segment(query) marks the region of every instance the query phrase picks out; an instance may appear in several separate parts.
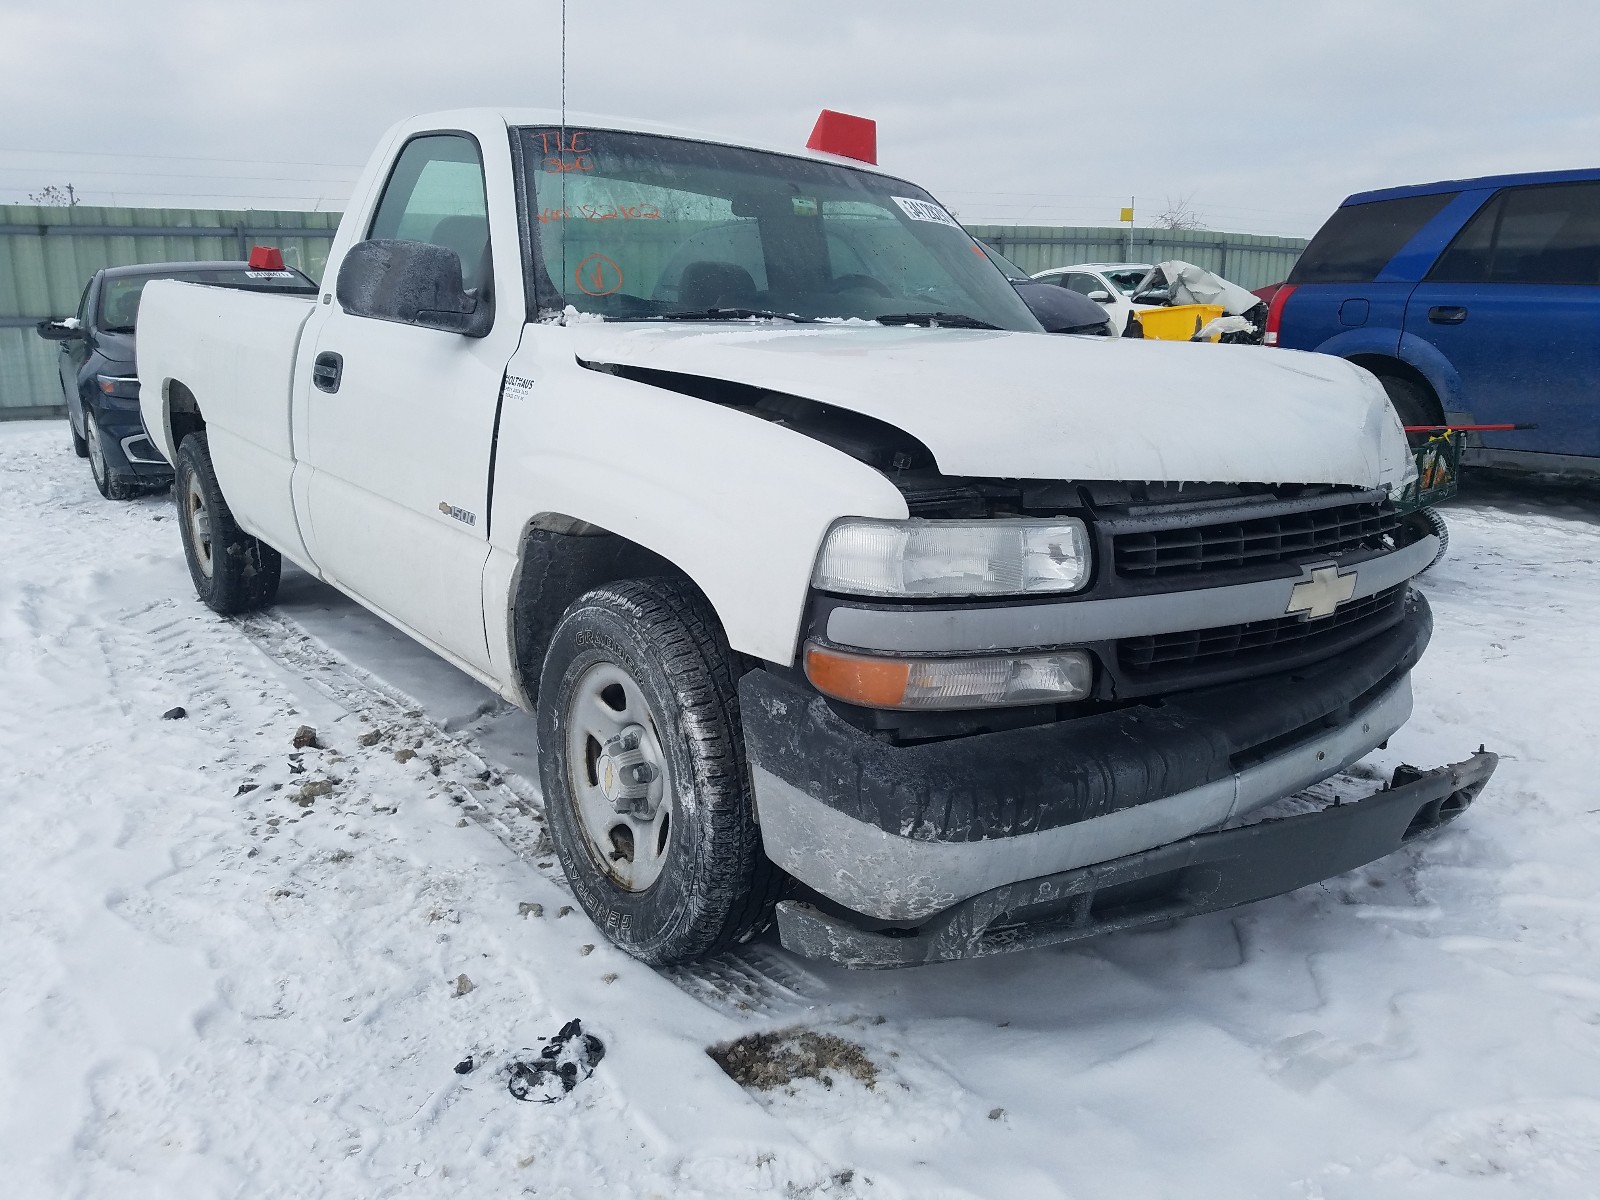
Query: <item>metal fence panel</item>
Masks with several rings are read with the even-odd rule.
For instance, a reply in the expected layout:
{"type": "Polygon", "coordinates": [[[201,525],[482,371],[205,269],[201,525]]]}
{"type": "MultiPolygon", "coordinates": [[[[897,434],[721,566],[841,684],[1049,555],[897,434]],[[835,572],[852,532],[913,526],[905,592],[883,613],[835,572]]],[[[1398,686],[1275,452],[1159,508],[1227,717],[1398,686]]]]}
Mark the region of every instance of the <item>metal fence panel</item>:
{"type": "MultiPolygon", "coordinates": [[[[103,267],[158,262],[243,258],[256,243],[280,246],[287,262],[320,281],[340,213],[17,206],[0,206],[0,418],[58,414],[62,400],[57,371],[58,346],[36,337],[32,327],[42,319],[74,313],[88,277],[103,267]]],[[[1196,263],[1250,289],[1284,279],[1306,243],[1300,239],[1203,231],[1079,227],[974,225],[969,230],[1030,272],[1081,262],[1155,262],[1176,258],[1196,263]]],[[[659,265],[664,265],[671,247],[661,247],[659,265]]]]}

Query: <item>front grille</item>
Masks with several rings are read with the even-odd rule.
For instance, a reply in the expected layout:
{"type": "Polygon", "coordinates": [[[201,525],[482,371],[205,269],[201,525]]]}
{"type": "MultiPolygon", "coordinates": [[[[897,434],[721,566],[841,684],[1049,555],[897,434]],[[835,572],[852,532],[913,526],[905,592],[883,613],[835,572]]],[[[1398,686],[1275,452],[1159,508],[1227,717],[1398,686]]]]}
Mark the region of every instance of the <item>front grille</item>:
{"type": "Polygon", "coordinates": [[[1328,618],[1312,619],[1290,616],[1217,628],[1121,639],[1116,646],[1122,669],[1134,675],[1185,667],[1244,665],[1259,659],[1288,659],[1328,652],[1383,629],[1398,619],[1408,585],[1399,584],[1364,598],[1346,603],[1328,618]]]}
{"type": "Polygon", "coordinates": [[[1118,534],[1113,538],[1115,570],[1121,576],[1145,579],[1199,572],[1221,571],[1275,563],[1314,555],[1323,556],[1358,550],[1388,549],[1401,518],[1388,501],[1347,504],[1216,523],[1118,534]]]}

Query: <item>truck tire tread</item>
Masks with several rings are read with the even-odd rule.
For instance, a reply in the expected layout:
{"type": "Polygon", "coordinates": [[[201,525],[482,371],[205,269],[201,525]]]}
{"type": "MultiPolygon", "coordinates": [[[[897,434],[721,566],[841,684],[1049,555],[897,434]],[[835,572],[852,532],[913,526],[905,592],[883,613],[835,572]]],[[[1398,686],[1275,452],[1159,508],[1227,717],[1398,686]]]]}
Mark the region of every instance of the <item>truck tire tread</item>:
{"type": "Polygon", "coordinates": [[[186,558],[198,597],[220,615],[233,615],[265,608],[275,599],[281,576],[281,555],[277,550],[242,530],[238,525],[222,493],[210,456],[205,432],[188,433],[179,449],[173,489],[186,558]],[[197,479],[210,520],[213,568],[209,577],[201,567],[185,508],[190,475],[197,479]]]}

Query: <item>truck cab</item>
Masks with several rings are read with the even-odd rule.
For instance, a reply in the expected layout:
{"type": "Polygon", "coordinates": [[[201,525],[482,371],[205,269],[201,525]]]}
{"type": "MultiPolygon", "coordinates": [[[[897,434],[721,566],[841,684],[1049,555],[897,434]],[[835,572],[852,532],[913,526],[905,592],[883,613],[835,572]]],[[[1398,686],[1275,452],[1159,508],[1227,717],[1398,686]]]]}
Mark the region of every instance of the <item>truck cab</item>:
{"type": "Polygon", "coordinates": [[[146,294],[140,363],[144,420],[176,467],[180,528],[197,593],[221,613],[269,604],[285,555],[536,715],[546,823],[576,898],[612,941],[651,963],[685,962],[736,944],[773,920],[798,952],[871,967],[992,953],[1240,902],[1357,865],[1455,817],[1489,778],[1493,755],[1407,779],[1371,803],[1240,831],[1249,814],[1352,763],[1398,730],[1410,711],[1409,673],[1429,639],[1428,605],[1409,583],[1432,559],[1437,540],[1399,522],[1393,500],[1415,472],[1395,410],[1371,375],[1329,357],[1045,334],[1003,274],[931,194],[870,164],[822,151],[771,150],[651,125],[537,111],[471,110],[411,119],[388,133],[357,184],[317,297],[273,297],[154,283],[146,294]]]}

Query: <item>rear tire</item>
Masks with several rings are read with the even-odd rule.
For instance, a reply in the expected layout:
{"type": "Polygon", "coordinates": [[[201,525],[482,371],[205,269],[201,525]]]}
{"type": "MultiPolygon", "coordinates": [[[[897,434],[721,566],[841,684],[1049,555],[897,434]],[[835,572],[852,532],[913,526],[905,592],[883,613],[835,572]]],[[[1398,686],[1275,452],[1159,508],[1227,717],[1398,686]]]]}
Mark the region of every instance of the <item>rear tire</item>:
{"type": "Polygon", "coordinates": [[[616,582],[588,592],[571,605],[555,630],[542,671],[538,708],[538,738],[547,827],[570,884],[585,910],[610,940],[633,956],[656,966],[683,963],[716,954],[767,924],[784,877],[763,851],[746,764],[730,648],[707,601],[685,583],[657,578],[616,582]]]}
{"type": "Polygon", "coordinates": [[[208,607],[225,616],[263,608],[275,598],[281,575],[281,557],[278,551],[243,531],[235,521],[219,487],[209,455],[206,434],[199,432],[187,435],[179,449],[173,491],[179,512],[185,554],[197,595],[208,607]]]}
{"type": "MultiPolygon", "coordinates": [[[[1434,399],[1425,388],[1411,380],[1385,375],[1378,378],[1405,427],[1443,424],[1443,415],[1434,399]]],[[[1427,440],[1430,434],[1408,434],[1408,440],[1415,446],[1427,440]]]]}
{"type": "Polygon", "coordinates": [[[117,501],[126,501],[138,495],[142,489],[136,484],[121,476],[112,473],[104,452],[100,431],[92,409],[85,409],[87,455],[90,461],[91,473],[97,488],[105,499],[117,501]]]}

